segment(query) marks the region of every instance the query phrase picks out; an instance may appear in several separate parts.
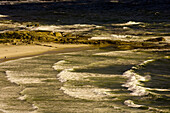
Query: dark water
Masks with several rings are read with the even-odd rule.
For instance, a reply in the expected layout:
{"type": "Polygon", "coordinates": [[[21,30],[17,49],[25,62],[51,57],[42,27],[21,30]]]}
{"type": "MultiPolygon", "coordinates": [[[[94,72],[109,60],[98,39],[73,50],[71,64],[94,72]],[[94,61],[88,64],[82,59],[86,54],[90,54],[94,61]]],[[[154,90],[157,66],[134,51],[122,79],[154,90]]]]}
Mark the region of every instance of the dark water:
{"type": "Polygon", "coordinates": [[[52,54],[35,57],[26,58],[2,63],[0,67],[1,83],[0,82],[1,90],[0,95],[1,97],[0,104],[1,102],[0,111],[4,112],[21,113],[42,113],[73,112],[116,112],[120,113],[122,112],[131,113],[135,112],[139,113],[154,112],[170,112],[169,95],[170,97],[169,89],[169,60],[167,55],[148,52],[139,52],[130,50],[126,51],[96,50],[85,50],[86,51],[56,54],[52,54]],[[127,87],[125,87],[128,83],[133,83],[127,87]]]}

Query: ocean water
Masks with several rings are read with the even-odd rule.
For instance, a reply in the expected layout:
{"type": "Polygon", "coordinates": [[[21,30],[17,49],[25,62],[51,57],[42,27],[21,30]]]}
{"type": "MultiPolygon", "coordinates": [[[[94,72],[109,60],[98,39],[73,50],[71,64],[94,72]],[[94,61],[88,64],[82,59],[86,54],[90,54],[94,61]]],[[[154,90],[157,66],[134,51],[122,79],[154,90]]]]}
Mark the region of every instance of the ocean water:
{"type": "MultiPolygon", "coordinates": [[[[136,50],[123,50],[125,51],[106,49],[104,50],[99,49],[91,50],[86,50],[75,52],[56,54],[50,54],[13,60],[6,62],[0,64],[0,113],[162,113],[160,112],[170,113],[170,58],[169,51],[136,50]]],[[[169,35],[170,29],[169,17],[168,13],[169,11],[166,5],[160,8],[147,6],[142,6],[138,8],[126,6],[107,5],[95,4],[73,4],[69,3],[65,5],[60,4],[32,5],[19,5],[6,7],[2,7],[1,13],[7,15],[1,15],[11,17],[12,23],[16,21],[29,22],[39,22],[41,26],[34,28],[29,28],[33,30],[46,30],[56,32],[65,32],[77,35],[91,36],[93,40],[99,40],[103,39],[110,40],[137,41],[141,41],[146,40],[152,37],[164,37],[168,43],[170,40],[169,35]]],[[[18,30],[24,26],[20,26],[9,29],[18,30]]],[[[1,31],[8,29],[8,26],[2,26],[1,31]]]]}
{"type": "Polygon", "coordinates": [[[55,54],[49,54],[33,57],[24,58],[2,63],[0,65],[0,112],[5,113],[65,113],[72,112],[119,113],[141,113],[170,112],[170,82],[169,84],[170,76],[170,61],[168,52],[154,52],[139,50],[130,50],[122,51],[94,49],[95,50],[86,50],[75,52],[55,54]]]}

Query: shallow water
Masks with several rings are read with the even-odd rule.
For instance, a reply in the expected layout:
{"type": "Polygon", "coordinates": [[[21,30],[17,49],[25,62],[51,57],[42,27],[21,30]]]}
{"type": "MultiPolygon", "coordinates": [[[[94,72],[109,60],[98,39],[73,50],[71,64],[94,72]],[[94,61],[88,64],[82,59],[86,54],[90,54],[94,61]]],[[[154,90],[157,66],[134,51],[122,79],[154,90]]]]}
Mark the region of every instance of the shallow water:
{"type": "Polygon", "coordinates": [[[1,103],[0,110],[5,113],[44,113],[48,112],[52,113],[61,112],[116,112],[120,113],[127,112],[133,113],[134,112],[162,112],[160,111],[170,112],[169,95],[169,66],[169,59],[163,57],[167,54],[160,54],[148,52],[139,52],[131,50],[124,51],[100,50],[88,50],[77,52],[44,55],[37,57],[33,57],[16,60],[0,64],[0,70],[1,90],[0,94],[1,98],[0,103],[1,103]],[[129,76],[126,73],[131,71],[134,73],[129,76]],[[129,83],[133,84],[126,86],[129,83]]]}

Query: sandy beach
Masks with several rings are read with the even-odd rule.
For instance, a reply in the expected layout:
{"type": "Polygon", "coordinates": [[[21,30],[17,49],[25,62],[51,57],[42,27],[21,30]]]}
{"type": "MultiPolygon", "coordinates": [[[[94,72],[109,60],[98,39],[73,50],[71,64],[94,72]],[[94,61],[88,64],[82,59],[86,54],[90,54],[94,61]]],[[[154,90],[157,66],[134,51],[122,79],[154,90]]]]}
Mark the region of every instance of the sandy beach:
{"type": "Polygon", "coordinates": [[[77,44],[60,44],[48,43],[44,43],[40,45],[8,45],[0,44],[0,62],[6,61],[8,60],[15,59],[23,57],[39,55],[43,54],[58,53],[66,52],[77,51],[82,49],[82,50],[91,48],[91,46],[81,44],[75,45],[77,44]]]}

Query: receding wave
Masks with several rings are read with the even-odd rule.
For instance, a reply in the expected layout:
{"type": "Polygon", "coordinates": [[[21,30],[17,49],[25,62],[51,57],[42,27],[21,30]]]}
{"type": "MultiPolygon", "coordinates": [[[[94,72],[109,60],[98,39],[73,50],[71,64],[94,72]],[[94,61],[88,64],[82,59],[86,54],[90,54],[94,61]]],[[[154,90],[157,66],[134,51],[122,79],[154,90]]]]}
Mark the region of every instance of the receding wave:
{"type": "Polygon", "coordinates": [[[106,97],[110,96],[110,93],[107,93],[111,90],[102,88],[91,87],[93,86],[87,87],[70,87],[70,86],[68,87],[64,86],[66,87],[61,87],[61,91],[62,89],[66,95],[67,94],[73,97],[82,99],[93,100],[102,100],[106,99],[106,97]]]}
{"type": "Polygon", "coordinates": [[[37,83],[41,83],[43,79],[39,78],[36,78],[28,77],[32,74],[30,73],[24,72],[12,71],[8,71],[7,69],[6,73],[7,79],[13,83],[20,84],[26,84],[37,83]]]}

